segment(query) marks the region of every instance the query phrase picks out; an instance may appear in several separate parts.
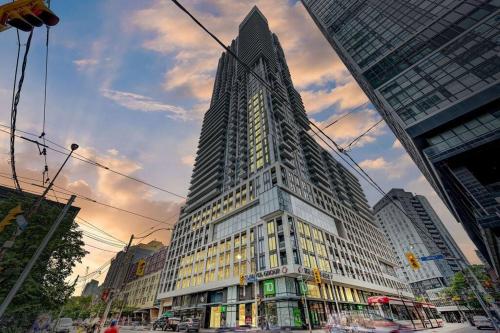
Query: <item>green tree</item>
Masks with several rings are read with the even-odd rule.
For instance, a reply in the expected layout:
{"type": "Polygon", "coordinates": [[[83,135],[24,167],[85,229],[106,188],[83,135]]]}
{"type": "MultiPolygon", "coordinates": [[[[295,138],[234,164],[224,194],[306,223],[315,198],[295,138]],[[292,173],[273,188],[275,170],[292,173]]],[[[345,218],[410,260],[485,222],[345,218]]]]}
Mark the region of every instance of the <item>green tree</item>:
{"type": "MultiPolygon", "coordinates": [[[[80,209],[72,207],[66,216],[36,263],[28,277],[11,303],[0,323],[0,327],[16,327],[22,330],[29,328],[39,313],[58,313],[67,296],[73,293],[73,284],[66,282],[76,264],[88,253],[83,249],[82,232],[78,230],[74,218],[80,209]]],[[[13,247],[7,250],[0,264],[0,299],[4,299],[44,237],[64,206],[48,201],[43,201],[37,213],[30,217],[27,228],[16,238],[13,247]]],[[[24,196],[13,194],[9,199],[0,199],[0,217],[5,216],[9,210],[20,203],[26,213],[32,205],[35,198],[28,194],[24,196]]],[[[6,227],[0,234],[0,245],[10,239],[17,229],[16,222],[6,227]]]]}
{"type": "MultiPolygon", "coordinates": [[[[473,279],[469,275],[467,279],[463,272],[457,272],[454,276],[451,285],[443,291],[443,296],[448,299],[454,299],[456,303],[464,306],[472,310],[480,310],[481,306],[474,294],[469,283],[473,279]]],[[[470,268],[473,273],[489,294],[493,297],[498,300],[498,294],[494,288],[490,277],[487,273],[483,265],[471,265],[470,268]]],[[[468,271],[467,274],[471,274],[468,271]]]]}

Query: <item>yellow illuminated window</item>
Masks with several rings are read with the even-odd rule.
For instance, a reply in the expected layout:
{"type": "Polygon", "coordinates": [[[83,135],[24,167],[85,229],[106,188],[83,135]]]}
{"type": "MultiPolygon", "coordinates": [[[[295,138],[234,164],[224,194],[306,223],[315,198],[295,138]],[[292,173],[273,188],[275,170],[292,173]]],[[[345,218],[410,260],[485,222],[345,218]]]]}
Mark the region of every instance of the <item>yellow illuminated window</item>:
{"type": "Polygon", "coordinates": [[[274,234],[274,223],[275,222],[271,221],[267,223],[267,229],[268,235],[274,234]]]}
{"type": "Polygon", "coordinates": [[[269,247],[269,251],[277,250],[276,249],[276,239],[273,235],[272,237],[269,237],[268,242],[269,247]]]}
{"type": "Polygon", "coordinates": [[[273,254],[269,256],[270,260],[270,268],[273,268],[278,266],[278,263],[277,254],[273,254]]]}

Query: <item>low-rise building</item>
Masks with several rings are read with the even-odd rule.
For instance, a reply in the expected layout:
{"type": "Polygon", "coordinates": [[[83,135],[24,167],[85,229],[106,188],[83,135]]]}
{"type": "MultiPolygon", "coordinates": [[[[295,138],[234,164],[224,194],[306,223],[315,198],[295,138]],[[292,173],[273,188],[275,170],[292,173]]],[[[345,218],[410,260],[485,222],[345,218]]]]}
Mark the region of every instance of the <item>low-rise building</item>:
{"type": "Polygon", "coordinates": [[[157,294],[161,279],[161,274],[166,258],[168,247],[162,247],[160,250],[151,255],[137,259],[131,266],[126,279],[126,284],[119,297],[124,300],[127,307],[137,308],[135,313],[140,315],[143,320],[150,321],[155,320],[159,315],[159,304],[157,304],[157,294]]]}

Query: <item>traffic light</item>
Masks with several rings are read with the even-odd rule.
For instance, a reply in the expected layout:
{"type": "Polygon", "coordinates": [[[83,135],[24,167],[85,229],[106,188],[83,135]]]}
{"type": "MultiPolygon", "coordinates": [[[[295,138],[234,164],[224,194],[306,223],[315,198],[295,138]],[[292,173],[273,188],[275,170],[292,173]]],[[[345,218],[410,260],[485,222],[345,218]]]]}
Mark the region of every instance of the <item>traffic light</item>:
{"type": "Polygon", "coordinates": [[[6,30],[10,27],[14,27],[24,31],[30,31],[35,27],[39,27],[44,24],[48,26],[55,26],[59,21],[59,17],[52,12],[45,4],[43,0],[19,0],[0,6],[0,31],[6,30]]]}
{"type": "Polygon", "coordinates": [[[137,264],[136,275],[137,276],[144,276],[145,272],[145,269],[146,263],[144,259],[140,259],[137,264]]]}
{"type": "Polygon", "coordinates": [[[320,284],[321,282],[321,276],[320,272],[318,268],[313,268],[313,273],[314,279],[317,284],[320,284]]]}
{"type": "Polygon", "coordinates": [[[240,286],[244,286],[245,284],[245,276],[242,274],[240,274],[239,281],[240,286]]]}
{"type": "Polygon", "coordinates": [[[23,213],[23,211],[20,204],[17,205],[17,206],[11,209],[8,213],[2,220],[0,223],[0,232],[2,232],[5,228],[7,226],[11,224],[15,220],[17,216],[23,213]]]}
{"type": "Polygon", "coordinates": [[[411,252],[407,252],[405,255],[410,266],[411,267],[415,270],[417,270],[421,268],[420,262],[419,261],[415,254],[411,252]]]}

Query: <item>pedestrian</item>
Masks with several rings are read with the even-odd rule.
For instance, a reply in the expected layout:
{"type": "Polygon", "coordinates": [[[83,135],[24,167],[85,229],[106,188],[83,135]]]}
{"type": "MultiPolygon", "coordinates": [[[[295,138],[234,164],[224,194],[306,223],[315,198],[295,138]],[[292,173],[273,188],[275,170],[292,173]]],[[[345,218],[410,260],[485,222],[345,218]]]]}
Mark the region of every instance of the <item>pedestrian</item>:
{"type": "Polygon", "coordinates": [[[119,330],[117,324],[117,322],[114,318],[111,322],[110,327],[109,327],[103,332],[106,333],[119,333],[119,330]]]}

